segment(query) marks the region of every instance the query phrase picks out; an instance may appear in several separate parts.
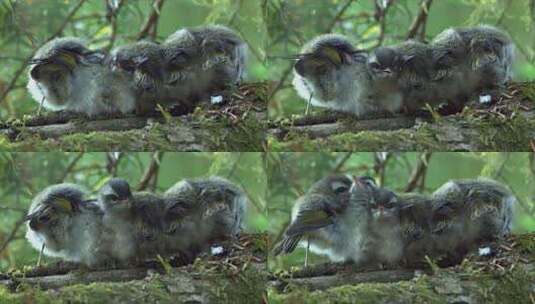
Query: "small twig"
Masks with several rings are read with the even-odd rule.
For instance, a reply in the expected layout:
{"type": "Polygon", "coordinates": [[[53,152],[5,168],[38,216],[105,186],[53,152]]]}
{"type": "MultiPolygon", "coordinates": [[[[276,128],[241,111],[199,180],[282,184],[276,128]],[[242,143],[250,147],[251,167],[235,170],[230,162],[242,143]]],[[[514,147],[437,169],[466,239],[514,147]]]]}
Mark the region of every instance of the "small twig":
{"type": "Polygon", "coordinates": [[[4,243],[0,246],[0,253],[4,251],[8,246],[10,242],[16,239],[16,235],[18,231],[22,225],[25,221],[25,215],[18,220],[6,239],[5,239],[4,243]]]}
{"type": "Polygon", "coordinates": [[[341,170],[345,164],[349,159],[352,156],[353,152],[347,152],[338,162],[334,169],[332,171],[333,173],[337,173],[341,171],[341,170]]]}
{"type": "Polygon", "coordinates": [[[348,0],[346,3],[337,14],[333,19],[329,25],[325,30],[325,33],[329,33],[333,30],[335,26],[340,20],[351,5],[355,0],[348,0]]]}
{"type": "Polygon", "coordinates": [[[163,152],[155,152],[153,153],[151,161],[139,183],[136,190],[141,191],[146,190],[151,180],[158,174],[162,157],[163,157],[163,152]]]}
{"type": "Polygon", "coordinates": [[[427,168],[432,154],[431,152],[424,152],[420,157],[420,158],[416,167],[413,172],[405,189],[405,192],[411,192],[415,190],[418,186],[418,185],[422,185],[422,179],[425,179],[425,176],[427,172],[427,168]]]}
{"type": "Polygon", "coordinates": [[[413,39],[418,33],[418,31],[422,31],[420,33],[421,37],[425,37],[425,31],[426,25],[428,18],[429,10],[433,0],[422,0],[421,4],[421,8],[419,14],[416,16],[411,25],[407,35],[407,39],[413,39]]]}
{"type": "Polygon", "coordinates": [[[58,181],[59,182],[63,182],[72,171],[81,158],[83,157],[84,153],[85,152],[80,152],[76,157],[72,159],[65,170],[63,175],[62,176],[58,181]]]}
{"type": "Polygon", "coordinates": [[[106,169],[109,175],[113,177],[117,176],[118,167],[121,160],[124,154],[121,152],[109,152],[106,154],[107,160],[106,169]]]}
{"type": "Polygon", "coordinates": [[[504,9],[502,13],[496,23],[497,26],[500,26],[503,22],[506,16],[506,14],[511,6],[512,4],[512,0],[508,0],[504,9]]]}
{"type": "MultiPolygon", "coordinates": [[[[149,16],[146,22],[140,31],[137,37],[137,40],[141,40],[147,37],[151,32],[158,22],[159,20],[161,10],[165,1],[166,0],[154,0],[152,12],[149,16]]],[[[153,31],[151,35],[155,36],[155,32],[153,31]]]]}
{"type": "Polygon", "coordinates": [[[118,15],[126,0],[119,0],[119,1],[115,7],[113,7],[107,3],[108,5],[108,14],[107,16],[109,21],[111,25],[111,33],[109,42],[105,49],[106,51],[110,51],[113,47],[115,43],[117,36],[117,25],[118,15]]]}
{"type": "Polygon", "coordinates": [[[374,155],[375,164],[374,165],[374,170],[377,176],[379,176],[379,185],[384,187],[385,183],[386,167],[392,155],[391,153],[387,152],[375,152],[374,155]]]}
{"type": "Polygon", "coordinates": [[[42,257],[44,252],[45,246],[45,242],[44,244],[43,242],[42,247],[39,254],[37,263],[37,267],[40,267],[42,259],[42,257]]]}
{"type": "Polygon", "coordinates": [[[380,31],[377,43],[376,42],[376,47],[380,46],[383,44],[386,34],[386,16],[389,9],[394,2],[395,1],[390,1],[386,2],[386,6],[384,7],[381,6],[377,0],[375,3],[376,12],[375,15],[376,20],[379,22],[380,26],[380,31]]]}

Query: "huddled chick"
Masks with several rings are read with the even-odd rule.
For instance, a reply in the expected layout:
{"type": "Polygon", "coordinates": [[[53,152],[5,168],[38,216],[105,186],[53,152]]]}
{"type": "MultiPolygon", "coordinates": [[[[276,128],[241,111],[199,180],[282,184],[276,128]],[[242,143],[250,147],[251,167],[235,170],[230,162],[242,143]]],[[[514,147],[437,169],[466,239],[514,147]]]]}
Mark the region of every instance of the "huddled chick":
{"type": "Polygon", "coordinates": [[[48,256],[61,258],[67,261],[77,262],[92,266],[102,263],[109,255],[108,249],[110,245],[107,239],[103,238],[102,220],[103,212],[94,201],[86,201],[86,191],[77,185],[64,183],[48,187],[34,197],[26,218],[27,226],[26,238],[35,249],[41,251],[48,256]]]}
{"type": "Polygon", "coordinates": [[[513,76],[512,70],[515,57],[515,46],[508,34],[494,27],[486,25],[482,26],[450,28],[439,34],[431,43],[436,52],[434,60],[445,71],[439,76],[445,80],[443,82],[453,81],[457,87],[452,87],[449,94],[454,93],[453,97],[468,99],[474,94],[481,95],[488,94],[495,98],[497,94],[513,76]]]}
{"type": "Polygon", "coordinates": [[[162,45],[164,53],[165,71],[165,80],[170,98],[183,101],[188,100],[205,99],[214,93],[237,84],[243,79],[246,67],[247,51],[247,46],[239,36],[232,29],[219,25],[207,25],[209,26],[194,27],[181,29],[170,35],[162,45]]]}
{"type": "Polygon", "coordinates": [[[511,232],[513,209],[516,199],[508,187],[491,179],[481,178],[477,179],[453,180],[443,185],[433,193],[433,234],[437,236],[436,247],[446,255],[461,255],[469,250],[479,241],[490,241],[503,238],[511,232]]]}
{"type": "Polygon", "coordinates": [[[389,100],[374,97],[382,94],[382,88],[375,86],[367,67],[368,55],[364,52],[355,49],[347,37],[334,34],[325,34],[317,37],[303,47],[294,66],[294,74],[293,85],[299,96],[312,105],[350,113],[360,117],[373,113],[394,112],[400,107],[401,101],[395,93],[389,100]]]}
{"type": "Polygon", "coordinates": [[[85,42],[79,39],[71,37],[53,39],[39,49],[30,63],[28,89],[34,100],[45,108],[54,111],[62,110],[94,116],[106,114],[129,113],[134,110],[136,102],[135,92],[129,80],[125,75],[111,71],[105,64],[106,55],[97,51],[92,51],[87,48],[85,42]]]}
{"type": "Polygon", "coordinates": [[[171,246],[170,251],[178,251],[187,256],[194,256],[197,252],[205,249],[215,242],[235,238],[242,229],[248,198],[244,191],[229,181],[220,177],[213,177],[198,179],[188,179],[178,182],[164,193],[165,207],[165,216],[164,221],[166,228],[166,237],[170,240],[166,243],[171,246]]]}
{"type": "Polygon", "coordinates": [[[119,178],[112,178],[99,191],[98,198],[98,202],[104,214],[102,220],[102,224],[109,234],[109,238],[113,239],[114,247],[110,250],[113,260],[123,264],[133,263],[144,258],[154,256],[162,251],[163,227],[163,221],[165,209],[163,199],[158,195],[148,192],[136,192],[132,193],[129,185],[126,180],[119,178]]]}

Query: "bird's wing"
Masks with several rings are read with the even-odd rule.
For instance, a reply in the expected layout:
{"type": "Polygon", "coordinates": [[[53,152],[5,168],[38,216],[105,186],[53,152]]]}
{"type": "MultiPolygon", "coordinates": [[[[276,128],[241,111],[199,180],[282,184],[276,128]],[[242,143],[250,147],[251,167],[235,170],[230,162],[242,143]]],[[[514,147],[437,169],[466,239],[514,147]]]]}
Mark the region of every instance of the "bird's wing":
{"type": "Polygon", "coordinates": [[[301,238],[300,234],[299,236],[287,237],[283,238],[280,242],[276,244],[272,250],[273,254],[275,255],[286,254],[291,252],[295,249],[301,238]]]}
{"type": "Polygon", "coordinates": [[[317,209],[310,209],[308,210],[301,210],[298,214],[296,218],[288,228],[285,233],[285,234],[289,236],[300,235],[304,233],[322,228],[334,223],[331,217],[330,213],[325,210],[317,209]]]}

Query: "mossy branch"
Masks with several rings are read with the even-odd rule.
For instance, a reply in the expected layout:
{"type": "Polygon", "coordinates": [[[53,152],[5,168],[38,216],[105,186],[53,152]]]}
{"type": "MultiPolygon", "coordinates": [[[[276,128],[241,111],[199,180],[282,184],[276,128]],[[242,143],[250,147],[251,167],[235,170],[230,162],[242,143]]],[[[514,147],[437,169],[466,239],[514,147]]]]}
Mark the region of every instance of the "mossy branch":
{"type": "Polygon", "coordinates": [[[126,150],[137,151],[264,151],[265,127],[267,119],[267,85],[263,83],[250,83],[242,85],[235,90],[224,92],[223,96],[226,103],[222,105],[199,104],[198,108],[185,113],[183,109],[171,109],[170,113],[156,113],[150,117],[125,116],[121,117],[113,116],[90,118],[61,112],[0,123],[0,149],[16,151],[46,151],[59,149],[73,151],[87,150],[96,151],[126,150]]]}
{"type": "Polygon", "coordinates": [[[360,120],[344,115],[321,115],[272,122],[268,131],[268,143],[271,151],[430,151],[532,151],[535,146],[535,83],[512,83],[496,103],[488,107],[482,106],[469,106],[460,113],[441,117],[437,112],[422,118],[406,117],[397,117],[360,120]]]}
{"type": "Polygon", "coordinates": [[[63,263],[53,267],[40,267],[25,271],[19,270],[6,274],[0,274],[0,303],[138,303],[261,303],[265,297],[265,289],[267,276],[266,261],[267,235],[263,234],[242,234],[239,239],[220,243],[225,248],[223,256],[202,255],[191,264],[179,266],[181,262],[173,258],[146,262],[140,267],[121,269],[109,269],[103,268],[95,270],[81,268],[77,265],[63,263]]]}
{"type": "Polygon", "coordinates": [[[512,236],[505,240],[479,245],[491,248],[491,256],[480,256],[476,247],[459,265],[441,268],[430,258],[420,270],[414,269],[371,270],[357,269],[352,265],[324,264],[287,273],[283,272],[272,276],[269,283],[270,303],[428,303],[532,303],[535,298],[534,288],[535,281],[535,233],[512,236]]]}

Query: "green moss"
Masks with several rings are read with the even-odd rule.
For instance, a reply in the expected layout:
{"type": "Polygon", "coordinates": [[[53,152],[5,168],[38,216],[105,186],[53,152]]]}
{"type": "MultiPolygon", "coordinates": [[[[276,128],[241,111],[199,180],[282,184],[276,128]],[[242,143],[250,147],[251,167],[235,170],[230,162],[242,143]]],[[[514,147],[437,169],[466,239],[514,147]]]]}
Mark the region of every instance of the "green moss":
{"type": "Polygon", "coordinates": [[[535,282],[535,273],[532,271],[527,271],[521,267],[517,267],[517,268],[504,274],[489,274],[477,277],[479,284],[476,291],[479,295],[482,303],[496,304],[511,303],[533,303],[530,299],[533,295],[533,282],[535,282]]]}
{"type": "Polygon", "coordinates": [[[421,278],[416,280],[385,284],[377,283],[367,283],[355,285],[348,285],[332,288],[326,290],[309,292],[303,289],[297,290],[288,294],[279,294],[270,289],[269,296],[270,303],[364,303],[424,303],[429,304],[446,302],[445,297],[438,294],[433,291],[432,285],[428,279],[421,278]]]}
{"type": "Polygon", "coordinates": [[[535,121],[518,114],[513,118],[501,118],[497,116],[489,116],[481,119],[468,116],[464,117],[459,116],[445,117],[433,123],[426,123],[413,128],[388,131],[373,131],[349,132],[333,135],[323,138],[311,139],[304,135],[291,133],[287,134],[282,140],[271,136],[268,140],[270,151],[377,151],[381,150],[414,151],[418,150],[441,151],[461,150],[488,151],[530,151],[530,142],[535,132],[535,121]],[[449,142],[444,139],[449,138],[449,142]]]}
{"type": "Polygon", "coordinates": [[[301,135],[288,135],[289,140],[281,141],[273,137],[269,138],[268,142],[271,151],[369,151],[392,150],[435,150],[437,151],[446,150],[446,146],[437,141],[432,131],[427,128],[423,127],[416,132],[411,129],[404,129],[392,131],[363,131],[356,133],[349,132],[330,136],[326,138],[311,139],[301,135]]]}
{"type": "MultiPolygon", "coordinates": [[[[15,303],[176,303],[182,301],[190,295],[202,291],[208,298],[209,302],[226,303],[261,303],[264,296],[266,282],[264,277],[258,273],[250,266],[248,270],[237,273],[198,274],[194,279],[186,279],[175,276],[173,271],[168,275],[155,275],[147,279],[122,283],[104,282],[94,283],[86,285],[75,285],[64,287],[58,290],[43,290],[26,286],[20,286],[16,292],[11,292],[0,286],[0,304],[15,303]]],[[[181,270],[175,273],[180,274],[181,270]]]]}
{"type": "Polygon", "coordinates": [[[535,234],[531,233],[527,234],[523,234],[517,235],[515,236],[515,240],[519,249],[520,253],[529,255],[529,257],[533,260],[535,260],[535,234]]]}

